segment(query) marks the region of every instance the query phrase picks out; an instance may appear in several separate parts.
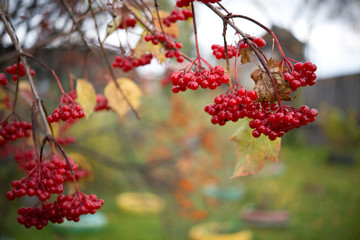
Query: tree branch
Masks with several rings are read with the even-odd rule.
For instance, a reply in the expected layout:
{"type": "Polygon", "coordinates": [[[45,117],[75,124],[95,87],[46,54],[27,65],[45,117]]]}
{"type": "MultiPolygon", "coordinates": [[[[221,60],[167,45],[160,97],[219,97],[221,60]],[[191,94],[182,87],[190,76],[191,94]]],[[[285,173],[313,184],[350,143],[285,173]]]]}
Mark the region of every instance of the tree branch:
{"type": "Polygon", "coordinates": [[[48,124],[47,119],[44,108],[43,109],[42,101],[38,93],[32,77],[30,72],[30,68],[27,62],[27,58],[26,57],[22,55],[23,51],[20,44],[15,31],[12,26],[10,20],[8,20],[5,14],[0,9],[0,16],[1,20],[3,23],[6,31],[10,37],[12,42],[14,45],[16,49],[19,54],[20,59],[24,66],[31,88],[33,95],[40,113],[41,118],[43,122],[45,129],[46,135],[51,135],[51,132],[48,124]]]}

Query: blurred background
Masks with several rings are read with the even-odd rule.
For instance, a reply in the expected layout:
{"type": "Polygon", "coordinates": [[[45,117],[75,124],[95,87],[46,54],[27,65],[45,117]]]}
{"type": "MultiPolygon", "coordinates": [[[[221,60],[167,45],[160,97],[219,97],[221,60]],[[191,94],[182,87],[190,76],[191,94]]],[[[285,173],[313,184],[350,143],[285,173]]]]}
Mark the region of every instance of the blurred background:
{"type": "MultiPolygon", "coordinates": [[[[0,239],[100,239],[163,240],[270,239],[360,239],[360,190],[357,186],[360,181],[360,15],[360,2],[356,0],[299,0],[289,1],[243,0],[223,0],[222,4],[233,13],[250,16],[272,29],[282,45],[286,56],[299,61],[310,61],[318,65],[316,85],[297,90],[293,105],[299,107],[305,104],[320,111],[317,121],[288,133],[282,138],[282,146],[278,163],[266,162],[264,168],[256,175],[231,179],[236,162],[236,144],[229,140],[241,123],[230,123],[220,127],[211,124],[209,116],[203,112],[204,106],[213,102],[214,97],[227,91],[226,86],[212,91],[201,91],[172,94],[169,82],[170,73],[185,66],[170,61],[160,64],[153,60],[152,64],[127,73],[117,70],[116,76],[132,78],[139,86],[143,94],[139,111],[142,120],[137,120],[131,112],[121,119],[112,111],[95,112],[88,120],[83,119],[68,128],[58,127],[58,136],[64,139],[74,137],[77,141],[64,147],[66,151],[89,175],[78,183],[84,193],[94,193],[106,202],[96,215],[87,216],[76,224],[49,225],[42,230],[26,229],[17,223],[17,209],[21,206],[34,204],[33,199],[19,199],[11,202],[4,198],[12,180],[23,177],[14,160],[15,152],[0,148],[0,224],[0,239]]],[[[77,78],[87,77],[95,86],[97,93],[103,94],[108,72],[103,63],[95,60],[88,52],[77,32],[68,37],[72,24],[66,12],[57,7],[57,1],[1,1],[7,4],[20,40],[26,50],[55,70],[67,91],[71,89],[69,72],[77,78]]],[[[213,64],[225,65],[211,54],[211,44],[222,44],[222,22],[205,6],[195,4],[196,9],[201,56],[213,64]]],[[[52,109],[58,105],[61,94],[52,76],[35,62],[29,63],[36,72],[36,84],[47,108],[52,109]]],[[[0,23],[0,73],[15,59],[16,53],[0,23]]],[[[130,35],[135,41],[143,30],[139,27],[127,33],[109,36],[105,42],[111,61],[118,53],[118,43],[130,35]]],[[[191,57],[196,57],[191,23],[180,23],[180,40],[184,46],[183,51],[191,57]]],[[[272,55],[272,38],[258,27],[243,20],[236,20],[236,24],[245,32],[255,36],[262,36],[267,42],[265,53],[272,55]]],[[[239,80],[249,91],[253,85],[250,74],[257,66],[253,63],[238,67],[239,80]]],[[[92,19],[80,22],[90,46],[99,53],[92,19]]],[[[111,17],[105,14],[99,17],[101,39],[105,34],[105,28],[111,17]]],[[[22,98],[16,111],[29,120],[30,112],[22,98]]],[[[174,0],[160,0],[160,9],[170,12],[175,4],[174,0]]],[[[2,101],[12,100],[13,82],[7,87],[10,93],[0,92],[2,101]]],[[[85,9],[84,4],[67,2],[79,12],[85,9]]],[[[234,32],[229,29],[227,39],[229,44],[236,42],[234,32]]],[[[9,114],[9,110],[1,109],[1,119],[9,114]]],[[[133,41],[129,39],[129,46],[134,47],[133,41]]]]}

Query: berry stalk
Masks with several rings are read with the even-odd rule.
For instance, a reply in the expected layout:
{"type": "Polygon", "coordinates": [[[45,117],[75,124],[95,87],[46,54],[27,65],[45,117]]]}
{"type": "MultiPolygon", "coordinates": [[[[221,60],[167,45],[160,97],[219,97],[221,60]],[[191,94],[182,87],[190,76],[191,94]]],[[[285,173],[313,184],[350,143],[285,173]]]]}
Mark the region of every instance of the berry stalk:
{"type": "MultiPolygon", "coordinates": [[[[191,3],[191,8],[193,16],[193,23],[194,33],[196,48],[197,54],[197,58],[200,58],[199,46],[198,45],[197,31],[196,20],[195,11],[193,3],[191,3]]],[[[201,68],[201,63],[199,60],[199,62],[201,68]]]]}

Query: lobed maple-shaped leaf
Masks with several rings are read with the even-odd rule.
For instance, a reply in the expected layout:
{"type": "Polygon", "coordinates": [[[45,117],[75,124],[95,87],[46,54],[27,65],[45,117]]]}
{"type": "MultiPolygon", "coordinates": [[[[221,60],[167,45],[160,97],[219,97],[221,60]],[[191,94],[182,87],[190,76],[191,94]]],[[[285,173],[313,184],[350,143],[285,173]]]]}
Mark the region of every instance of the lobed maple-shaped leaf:
{"type": "Polygon", "coordinates": [[[92,84],[88,81],[84,79],[77,79],[76,89],[77,97],[77,101],[82,107],[85,114],[86,119],[90,118],[89,117],[93,112],[96,105],[96,93],[94,88],[92,84]]]}
{"type": "MultiPolygon", "coordinates": [[[[263,102],[261,101],[274,102],[277,100],[275,90],[271,79],[267,72],[263,69],[256,69],[251,73],[251,77],[255,83],[253,90],[255,90],[259,96],[258,101],[263,102]]],[[[288,95],[292,90],[290,84],[286,81],[281,72],[279,67],[270,67],[270,72],[275,82],[278,93],[281,100],[291,101],[291,97],[288,95]]]]}
{"type": "MultiPolygon", "coordinates": [[[[104,90],[105,97],[106,97],[111,108],[121,117],[125,115],[130,109],[130,107],[124,98],[120,91],[116,86],[113,81],[108,83],[104,90]]],[[[142,94],[139,88],[131,79],[125,78],[118,78],[117,81],[118,84],[121,88],[128,101],[131,103],[135,110],[140,106],[140,99],[142,94]]]]}
{"type": "Polygon", "coordinates": [[[266,160],[277,162],[281,146],[281,138],[278,138],[274,141],[269,140],[266,136],[263,135],[258,138],[254,138],[252,135],[252,130],[248,126],[249,121],[243,120],[241,123],[241,125],[230,139],[232,141],[237,143],[236,155],[237,153],[237,161],[232,178],[235,178],[241,176],[253,175],[263,168],[266,160]]]}

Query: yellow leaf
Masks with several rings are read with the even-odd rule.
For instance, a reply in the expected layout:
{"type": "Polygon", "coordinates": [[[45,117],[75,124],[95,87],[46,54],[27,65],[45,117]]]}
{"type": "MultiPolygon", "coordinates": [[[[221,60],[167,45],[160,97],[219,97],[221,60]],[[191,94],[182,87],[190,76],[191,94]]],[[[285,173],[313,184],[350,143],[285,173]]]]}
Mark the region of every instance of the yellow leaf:
{"type": "MultiPolygon", "coordinates": [[[[109,82],[103,91],[105,95],[111,108],[121,117],[125,115],[130,109],[130,107],[124,98],[120,91],[116,86],[114,82],[109,82]]],[[[131,79],[125,78],[118,78],[117,81],[118,84],[122,90],[125,96],[136,110],[140,105],[140,99],[142,94],[139,88],[131,79]]]]}
{"type": "Polygon", "coordinates": [[[117,29],[121,22],[121,17],[122,16],[118,15],[110,21],[107,25],[105,39],[104,37],[103,43],[107,37],[117,29]]]}
{"type": "Polygon", "coordinates": [[[155,45],[150,42],[146,42],[144,39],[144,37],[146,34],[146,32],[144,31],[141,36],[135,48],[134,49],[134,55],[138,58],[139,58],[144,54],[151,52],[156,59],[161,63],[165,61],[166,59],[165,53],[161,43],[155,45]]]}
{"type": "MultiPolygon", "coordinates": [[[[165,33],[176,38],[179,36],[179,28],[177,24],[175,22],[168,27],[166,25],[162,24],[161,24],[163,29],[165,33]]],[[[155,25],[160,33],[162,30],[159,21],[158,16],[156,11],[153,11],[152,15],[154,19],[154,20],[155,25]]],[[[166,18],[169,14],[165,12],[160,10],[159,12],[160,20],[161,22],[162,20],[162,19],[166,18]]]]}
{"type": "Polygon", "coordinates": [[[86,119],[90,118],[89,117],[93,112],[96,105],[96,93],[94,88],[92,84],[86,80],[82,79],[78,79],[77,82],[76,89],[77,97],[78,95],[77,101],[82,107],[85,114],[86,119]]]}
{"type": "Polygon", "coordinates": [[[281,140],[282,139],[278,138],[274,141],[269,140],[266,136],[262,135],[258,138],[254,138],[252,135],[252,129],[248,125],[249,121],[243,120],[241,125],[235,133],[230,139],[231,140],[237,143],[237,147],[236,151],[237,155],[237,163],[232,178],[235,178],[241,176],[253,175],[263,168],[266,160],[277,162],[281,146],[281,140]]]}
{"type": "Polygon", "coordinates": [[[146,29],[142,24],[141,22],[137,20],[137,19],[141,19],[143,22],[147,22],[146,19],[145,20],[142,14],[137,8],[133,7],[131,7],[131,9],[135,16],[134,16],[136,19],[138,24],[145,30],[146,29]]]}
{"type": "Polygon", "coordinates": [[[0,89],[0,110],[7,109],[7,105],[6,105],[5,101],[8,96],[7,92],[1,88],[0,89]]]}
{"type": "Polygon", "coordinates": [[[33,95],[30,84],[28,84],[30,83],[26,80],[19,82],[19,93],[24,100],[28,102],[33,102],[33,95]]]}

